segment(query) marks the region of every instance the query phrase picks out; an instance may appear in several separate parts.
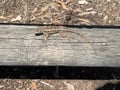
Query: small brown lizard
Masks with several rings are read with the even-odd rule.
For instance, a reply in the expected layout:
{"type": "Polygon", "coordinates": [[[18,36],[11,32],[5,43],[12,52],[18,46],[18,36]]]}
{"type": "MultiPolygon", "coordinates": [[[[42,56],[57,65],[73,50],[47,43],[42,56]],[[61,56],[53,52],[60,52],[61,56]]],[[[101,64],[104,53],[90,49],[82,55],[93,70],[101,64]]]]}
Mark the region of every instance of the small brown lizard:
{"type": "Polygon", "coordinates": [[[60,33],[60,35],[64,38],[68,38],[69,40],[73,38],[63,32],[71,32],[81,36],[83,38],[87,41],[88,41],[91,46],[93,49],[95,53],[96,56],[97,54],[94,47],[90,41],[85,35],[80,32],[68,29],[67,27],[63,26],[42,26],[42,28],[39,28],[36,33],[36,35],[45,35],[45,41],[47,41],[47,40],[51,33],[52,34],[60,33]]]}

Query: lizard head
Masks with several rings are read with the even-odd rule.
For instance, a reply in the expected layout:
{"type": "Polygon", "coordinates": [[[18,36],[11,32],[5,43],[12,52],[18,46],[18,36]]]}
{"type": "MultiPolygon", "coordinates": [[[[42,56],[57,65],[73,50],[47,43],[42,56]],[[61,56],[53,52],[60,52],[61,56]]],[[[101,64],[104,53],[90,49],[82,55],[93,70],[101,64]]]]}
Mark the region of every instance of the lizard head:
{"type": "Polygon", "coordinates": [[[43,31],[42,31],[38,29],[37,30],[35,34],[35,36],[38,36],[43,35],[43,31]]]}
{"type": "Polygon", "coordinates": [[[43,35],[43,32],[37,32],[36,31],[35,36],[38,36],[43,35]]]}

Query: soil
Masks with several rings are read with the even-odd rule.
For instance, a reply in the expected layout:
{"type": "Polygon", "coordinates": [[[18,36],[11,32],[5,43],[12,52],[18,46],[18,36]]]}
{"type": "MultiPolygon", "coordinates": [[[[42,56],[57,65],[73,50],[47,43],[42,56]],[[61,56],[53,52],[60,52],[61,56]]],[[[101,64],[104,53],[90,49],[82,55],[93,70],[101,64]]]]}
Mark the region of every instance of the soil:
{"type": "Polygon", "coordinates": [[[79,25],[83,24],[92,25],[120,25],[120,1],[118,0],[34,0],[1,0],[0,3],[0,22],[3,23],[22,23],[29,24],[27,23],[38,24],[60,24],[79,25]]]}
{"type": "MultiPolygon", "coordinates": [[[[0,23],[14,23],[33,24],[58,24],[77,25],[106,25],[119,26],[120,24],[120,0],[0,0],[0,23]]],[[[113,90],[111,89],[117,90],[117,89],[120,85],[119,80],[102,80],[104,81],[98,80],[94,80],[96,81],[90,80],[40,80],[36,79],[32,80],[28,79],[23,80],[19,79],[1,79],[0,82],[0,90],[113,90]],[[106,89],[106,87],[109,87],[109,89],[106,89]]]]}
{"type": "Polygon", "coordinates": [[[120,82],[117,80],[104,80],[102,81],[98,80],[92,81],[94,80],[37,80],[39,79],[34,80],[36,79],[32,80],[28,79],[24,80],[16,79],[17,80],[9,79],[3,79],[5,80],[0,80],[0,90],[119,90],[120,86],[120,82]]]}

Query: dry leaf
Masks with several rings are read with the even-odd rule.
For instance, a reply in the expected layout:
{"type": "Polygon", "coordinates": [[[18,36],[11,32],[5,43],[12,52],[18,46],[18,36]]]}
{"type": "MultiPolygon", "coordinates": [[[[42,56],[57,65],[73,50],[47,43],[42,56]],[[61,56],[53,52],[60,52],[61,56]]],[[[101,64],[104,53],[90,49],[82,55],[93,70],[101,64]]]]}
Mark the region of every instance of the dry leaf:
{"type": "Polygon", "coordinates": [[[22,84],[23,83],[22,80],[17,80],[17,83],[22,84]]]}
{"type": "Polygon", "coordinates": [[[40,81],[41,83],[54,89],[54,86],[46,82],[42,81],[40,81]]]}
{"type": "Polygon", "coordinates": [[[35,18],[37,18],[37,19],[41,18],[42,19],[47,18],[51,18],[52,13],[51,15],[51,13],[46,13],[48,14],[41,15],[35,18]]]}
{"type": "Polygon", "coordinates": [[[11,22],[20,21],[21,21],[22,17],[21,16],[23,15],[18,15],[17,17],[12,19],[11,22]]]}
{"type": "Polygon", "coordinates": [[[53,8],[55,11],[58,11],[55,6],[57,5],[54,3],[50,3],[46,5],[46,6],[41,8],[41,12],[35,15],[39,16],[43,14],[44,12],[48,11],[49,7],[53,8]]]}
{"type": "Polygon", "coordinates": [[[30,20],[33,21],[37,18],[33,15],[32,16],[30,20]]]}
{"type": "Polygon", "coordinates": [[[19,88],[14,89],[17,90],[19,90],[19,88]]]}
{"type": "Polygon", "coordinates": [[[89,23],[91,22],[87,19],[82,18],[78,19],[78,20],[88,23],[89,23]]]}
{"type": "Polygon", "coordinates": [[[61,24],[60,20],[55,20],[51,22],[51,24],[56,25],[61,24]]]}
{"type": "Polygon", "coordinates": [[[35,9],[31,12],[34,13],[37,11],[37,8],[33,8],[35,9]]]}
{"type": "Polygon", "coordinates": [[[0,16],[1,21],[2,20],[6,20],[7,18],[3,16],[0,16]]]}
{"type": "Polygon", "coordinates": [[[56,9],[57,5],[56,3],[51,3],[49,4],[51,7],[52,8],[56,11],[58,11],[57,7],[56,9]]]}
{"type": "Polygon", "coordinates": [[[63,9],[68,10],[68,9],[65,4],[64,2],[57,0],[55,1],[61,5],[63,9]]]}
{"type": "Polygon", "coordinates": [[[98,12],[92,11],[87,12],[79,13],[78,16],[82,16],[92,14],[90,15],[94,15],[98,12]]]}
{"type": "Polygon", "coordinates": [[[31,82],[32,86],[32,90],[37,90],[37,86],[35,82],[33,81],[31,82]]]}
{"type": "Polygon", "coordinates": [[[63,81],[63,83],[67,86],[67,90],[75,90],[74,86],[72,84],[68,83],[67,83],[63,81]]]}
{"type": "Polygon", "coordinates": [[[118,17],[118,21],[120,21],[120,17],[118,17]]]}
{"type": "Polygon", "coordinates": [[[48,10],[49,6],[49,4],[47,5],[46,6],[41,8],[41,12],[35,15],[39,16],[44,13],[44,12],[48,10]]]}

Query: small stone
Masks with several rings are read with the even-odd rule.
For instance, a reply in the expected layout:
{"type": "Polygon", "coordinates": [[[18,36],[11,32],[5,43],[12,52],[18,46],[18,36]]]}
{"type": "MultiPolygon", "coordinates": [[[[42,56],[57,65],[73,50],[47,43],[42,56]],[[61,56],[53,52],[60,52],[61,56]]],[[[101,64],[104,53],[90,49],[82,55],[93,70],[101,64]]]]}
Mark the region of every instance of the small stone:
{"type": "Polygon", "coordinates": [[[109,24],[110,23],[113,21],[109,20],[109,24]]]}
{"type": "Polygon", "coordinates": [[[91,8],[86,9],[86,11],[92,11],[93,10],[92,6],[91,8]]]}
{"type": "Polygon", "coordinates": [[[111,0],[107,0],[107,2],[111,2],[111,0]]]}
{"type": "Polygon", "coordinates": [[[4,88],[6,86],[0,85],[0,89],[4,88]]]}
{"type": "Polygon", "coordinates": [[[78,3],[82,5],[83,4],[87,4],[89,3],[85,0],[79,0],[78,3]]]}
{"type": "Polygon", "coordinates": [[[106,21],[108,18],[107,14],[106,16],[102,19],[106,21]]]}

